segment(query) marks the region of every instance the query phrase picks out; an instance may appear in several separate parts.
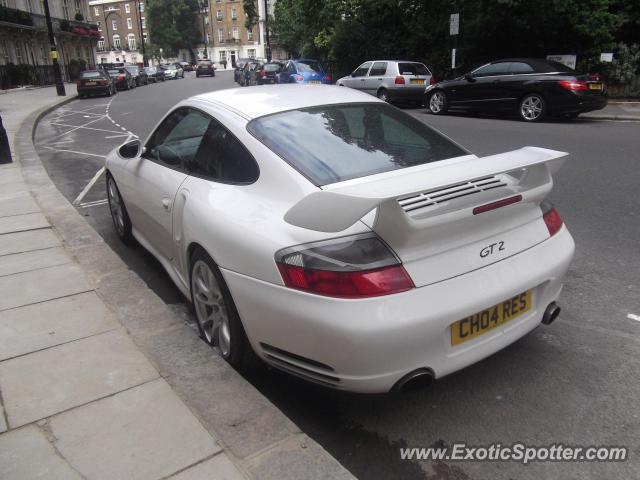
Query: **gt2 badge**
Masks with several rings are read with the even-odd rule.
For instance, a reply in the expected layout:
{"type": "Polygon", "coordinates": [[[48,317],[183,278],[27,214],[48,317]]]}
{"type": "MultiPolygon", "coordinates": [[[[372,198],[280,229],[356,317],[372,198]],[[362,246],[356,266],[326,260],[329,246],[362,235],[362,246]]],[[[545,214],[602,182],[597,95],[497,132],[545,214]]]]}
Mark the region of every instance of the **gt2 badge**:
{"type": "Polygon", "coordinates": [[[493,253],[505,250],[504,243],[503,241],[499,241],[483,248],[480,252],[480,256],[483,258],[493,253]]]}

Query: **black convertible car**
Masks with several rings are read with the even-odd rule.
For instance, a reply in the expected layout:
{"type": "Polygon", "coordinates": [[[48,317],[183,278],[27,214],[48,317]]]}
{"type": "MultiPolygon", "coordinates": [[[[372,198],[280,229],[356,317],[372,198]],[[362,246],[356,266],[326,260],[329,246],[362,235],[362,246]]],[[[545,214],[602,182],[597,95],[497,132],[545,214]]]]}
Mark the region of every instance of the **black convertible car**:
{"type": "Polygon", "coordinates": [[[541,59],[515,58],[495,61],[482,66],[459,78],[430,85],[425,91],[425,106],[434,114],[442,114],[450,110],[462,110],[466,111],[516,113],[524,121],[533,122],[541,120],[547,115],[573,118],[581,113],[604,108],[607,104],[606,85],[596,76],[580,74],[560,63],[541,59]]]}

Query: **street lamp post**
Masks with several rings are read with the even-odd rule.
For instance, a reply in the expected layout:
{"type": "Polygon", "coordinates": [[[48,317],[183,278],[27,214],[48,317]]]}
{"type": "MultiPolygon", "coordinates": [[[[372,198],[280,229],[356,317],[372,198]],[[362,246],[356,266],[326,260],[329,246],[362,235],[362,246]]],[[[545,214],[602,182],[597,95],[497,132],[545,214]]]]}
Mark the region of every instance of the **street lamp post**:
{"type": "Polygon", "coordinates": [[[206,27],[205,20],[205,16],[208,12],[207,13],[208,7],[208,0],[199,0],[198,5],[199,3],[199,13],[201,14],[202,18],[203,43],[204,45],[205,57],[208,58],[208,45],[206,27]]]}
{"type": "Polygon", "coordinates": [[[59,64],[58,61],[58,54],[55,36],[54,36],[48,1],[49,0],[43,0],[44,9],[50,45],[50,53],[53,63],[54,75],[57,95],[62,96],[66,96],[65,87],[63,82],[59,64]]]}
{"type": "Polygon", "coordinates": [[[265,54],[266,54],[267,61],[270,62],[272,58],[271,53],[270,38],[269,34],[268,19],[269,15],[268,4],[268,0],[264,0],[265,14],[265,21],[264,21],[266,40],[266,44],[265,46],[266,50],[265,54]]]}

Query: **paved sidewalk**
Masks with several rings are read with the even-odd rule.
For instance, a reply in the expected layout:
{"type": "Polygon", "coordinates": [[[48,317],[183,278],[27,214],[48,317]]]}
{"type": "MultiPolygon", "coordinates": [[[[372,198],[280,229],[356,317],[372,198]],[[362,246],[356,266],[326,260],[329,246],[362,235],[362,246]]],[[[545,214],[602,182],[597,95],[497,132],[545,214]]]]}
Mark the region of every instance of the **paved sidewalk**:
{"type": "Polygon", "coordinates": [[[353,478],[326,451],[305,435],[275,407],[217,356],[129,270],[54,187],[38,159],[31,138],[33,126],[49,107],[74,99],[56,97],[54,87],[0,95],[0,112],[8,132],[15,163],[0,166],[0,479],[48,479],[244,479],[353,478]]]}
{"type": "Polygon", "coordinates": [[[615,120],[640,121],[640,101],[634,102],[617,102],[614,100],[609,100],[609,104],[604,109],[586,113],[579,117],[584,118],[615,120]]]}

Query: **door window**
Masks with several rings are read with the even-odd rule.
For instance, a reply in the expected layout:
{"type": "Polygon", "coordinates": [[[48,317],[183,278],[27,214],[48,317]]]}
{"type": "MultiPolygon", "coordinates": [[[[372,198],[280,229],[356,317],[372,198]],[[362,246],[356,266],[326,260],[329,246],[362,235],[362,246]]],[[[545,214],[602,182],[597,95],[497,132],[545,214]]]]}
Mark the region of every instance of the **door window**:
{"type": "Polygon", "coordinates": [[[528,64],[523,62],[512,62],[509,66],[509,73],[512,74],[520,74],[533,73],[534,69],[528,64]]]}
{"type": "Polygon", "coordinates": [[[366,62],[359,67],[352,73],[352,77],[361,77],[367,75],[367,73],[372,64],[372,62],[366,62]]]}
{"type": "Polygon", "coordinates": [[[473,72],[473,76],[477,77],[507,75],[509,62],[503,62],[486,65],[479,68],[473,72]]]}
{"type": "Polygon", "coordinates": [[[369,73],[369,76],[382,76],[386,74],[387,66],[387,62],[375,62],[369,73]]]}
{"type": "Polygon", "coordinates": [[[255,182],[259,175],[259,169],[255,160],[239,140],[217,121],[212,119],[201,143],[194,160],[190,165],[190,174],[196,176],[223,183],[248,184],[255,182]]]}
{"type": "Polygon", "coordinates": [[[193,161],[200,146],[203,137],[211,121],[210,117],[199,111],[191,108],[179,108],[168,116],[157,129],[148,143],[145,158],[155,161],[170,168],[184,171],[188,165],[193,161]]]}

